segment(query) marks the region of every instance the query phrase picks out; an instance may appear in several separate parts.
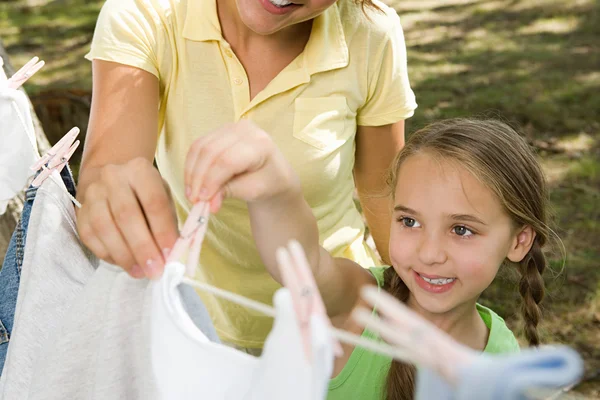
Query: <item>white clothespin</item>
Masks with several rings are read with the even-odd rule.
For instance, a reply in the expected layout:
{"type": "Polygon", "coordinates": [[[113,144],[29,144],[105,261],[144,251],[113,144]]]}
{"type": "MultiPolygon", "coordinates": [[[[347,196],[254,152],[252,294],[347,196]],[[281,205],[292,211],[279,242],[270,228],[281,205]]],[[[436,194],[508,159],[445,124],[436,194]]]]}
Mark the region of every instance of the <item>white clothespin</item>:
{"type": "MultiPolygon", "coordinates": [[[[304,252],[300,244],[296,241],[291,241],[287,248],[278,248],[276,256],[284,285],[290,292],[300,327],[300,331],[302,335],[304,348],[307,359],[310,361],[312,357],[310,334],[310,325],[312,316],[322,316],[327,323],[329,328],[331,328],[331,324],[326,312],[326,309],[304,252]]],[[[334,354],[338,357],[343,356],[343,350],[339,342],[334,339],[333,344],[334,354]]]]}
{"type": "Polygon", "coordinates": [[[23,85],[27,80],[41,69],[45,64],[44,60],[40,61],[38,57],[34,57],[28,62],[20,69],[10,78],[6,81],[7,87],[12,89],[16,89],[23,85]]]}
{"type": "Polygon", "coordinates": [[[375,318],[370,311],[364,308],[360,308],[354,311],[353,316],[357,322],[375,332],[388,342],[397,346],[406,356],[402,361],[407,361],[413,364],[425,366],[435,371],[451,383],[455,383],[457,379],[456,373],[463,366],[471,364],[476,358],[478,353],[458,343],[431,323],[417,314],[391,295],[374,287],[364,287],[361,292],[363,298],[371,305],[375,307],[377,312],[382,318],[375,318]]]}
{"type": "Polygon", "coordinates": [[[62,138],[42,157],[31,167],[32,170],[37,171],[41,169],[41,171],[32,183],[32,186],[39,187],[52,173],[54,171],[60,172],[65,166],[81,142],[79,140],[75,141],[80,132],[79,128],[74,127],[62,138]]]}
{"type": "Polygon", "coordinates": [[[42,157],[30,169],[37,171],[41,169],[41,171],[32,183],[32,186],[38,187],[55,171],[60,172],[66,165],[68,161],[80,144],[80,140],[74,141],[80,132],[79,128],[74,127],[62,138],[42,157]]]}
{"type": "MultiPolygon", "coordinates": [[[[55,179],[53,175],[55,171],[60,173],[64,167],[65,167],[79,145],[80,141],[76,139],[80,132],[79,128],[74,127],[62,138],[42,157],[31,167],[32,170],[40,172],[31,184],[34,187],[39,187],[44,181],[50,177],[53,181],[55,179]]],[[[81,204],[72,196],[69,193],[69,196],[75,205],[79,208],[81,208],[81,204]]]]}
{"type": "Polygon", "coordinates": [[[210,208],[208,202],[199,202],[193,206],[183,227],[179,237],[167,258],[167,262],[177,261],[182,257],[185,250],[189,249],[186,262],[186,277],[194,278],[199,258],[201,247],[207,228],[210,208]]]}

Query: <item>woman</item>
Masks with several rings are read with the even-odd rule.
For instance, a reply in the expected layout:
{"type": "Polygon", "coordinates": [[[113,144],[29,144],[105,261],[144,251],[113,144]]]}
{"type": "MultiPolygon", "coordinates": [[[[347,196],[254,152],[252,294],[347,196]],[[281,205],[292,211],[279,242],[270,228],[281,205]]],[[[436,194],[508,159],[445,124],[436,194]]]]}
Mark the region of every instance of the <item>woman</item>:
{"type": "MultiPolygon", "coordinates": [[[[99,17],[89,58],[93,61],[93,102],[78,190],[83,207],[78,214],[78,229],[84,243],[100,258],[123,267],[134,277],[155,277],[161,274],[165,256],[178,234],[173,211],[183,221],[194,201],[206,197],[199,178],[212,162],[197,149],[207,148],[203,140],[209,132],[250,129],[247,118],[271,136],[301,179],[304,195],[316,217],[324,247],[334,255],[347,257],[366,267],[379,263],[364,241],[364,223],[352,200],[355,184],[379,253],[388,255],[389,215],[387,200],[378,195],[385,187],[384,172],[404,141],[404,120],[412,115],[416,106],[407,76],[405,43],[397,14],[385,5],[364,0],[310,0],[291,3],[286,0],[108,0],[99,17]],[[160,173],[151,165],[155,155],[160,173]]],[[[199,279],[269,304],[277,285],[265,269],[254,244],[246,203],[226,199],[219,213],[212,218],[203,250],[199,279]]],[[[242,348],[260,349],[271,326],[271,320],[235,305],[204,296],[221,339],[242,348]]]]}

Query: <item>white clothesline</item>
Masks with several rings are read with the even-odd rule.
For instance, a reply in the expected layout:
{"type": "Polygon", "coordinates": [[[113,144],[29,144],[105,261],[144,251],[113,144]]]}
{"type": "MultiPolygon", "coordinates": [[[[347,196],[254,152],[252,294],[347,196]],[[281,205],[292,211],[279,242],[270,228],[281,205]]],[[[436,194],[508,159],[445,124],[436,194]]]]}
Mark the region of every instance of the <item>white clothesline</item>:
{"type": "MultiPolygon", "coordinates": [[[[342,342],[356,346],[361,347],[376,353],[391,357],[394,359],[410,363],[416,363],[407,353],[396,347],[364,338],[358,335],[334,327],[330,327],[330,332],[332,336],[342,342]]],[[[225,290],[187,277],[183,277],[182,282],[209,293],[274,318],[275,314],[274,308],[265,304],[225,290]]]]}

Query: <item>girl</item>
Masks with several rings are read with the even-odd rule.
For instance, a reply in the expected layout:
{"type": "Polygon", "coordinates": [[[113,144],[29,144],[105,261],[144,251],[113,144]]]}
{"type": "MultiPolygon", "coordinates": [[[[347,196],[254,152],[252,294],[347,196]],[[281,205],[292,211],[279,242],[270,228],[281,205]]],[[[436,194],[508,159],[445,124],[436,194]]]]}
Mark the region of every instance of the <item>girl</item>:
{"type": "MultiPolygon", "coordinates": [[[[542,249],[548,237],[549,229],[546,223],[546,188],[541,168],[525,140],[505,124],[497,121],[458,119],[433,124],[413,134],[393,162],[388,181],[392,193],[393,211],[389,242],[391,267],[365,270],[351,260],[333,257],[319,245],[317,224],[302,195],[299,179],[266,134],[251,124],[239,126],[211,140],[229,142],[229,149],[217,154],[206,148],[206,169],[188,171],[211,196],[223,192],[248,203],[254,237],[267,269],[277,281],[281,281],[275,261],[276,249],[294,237],[303,245],[334,325],[358,333],[362,331],[350,316],[357,304],[359,288],[367,284],[378,284],[461,343],[478,350],[492,353],[513,352],[520,350],[515,337],[498,315],[476,302],[481,294],[491,283],[502,266],[517,268],[521,275],[519,290],[522,297],[525,335],[531,345],[540,343],[536,329],[541,317],[539,305],[544,293],[542,274],[546,265],[542,249]]],[[[411,399],[413,390],[415,369],[359,348],[346,348],[345,356],[337,359],[330,387],[329,399],[411,399]]],[[[378,340],[367,328],[362,335],[378,340]]],[[[218,208],[218,195],[212,203],[218,208]]]]}
{"type": "MultiPolygon", "coordinates": [[[[177,224],[174,214],[184,221],[192,203],[204,196],[197,183],[184,173],[187,161],[199,160],[196,169],[202,169],[207,136],[242,120],[251,120],[266,131],[304,181],[303,192],[318,221],[319,233],[328,251],[369,266],[379,262],[364,240],[365,225],[352,197],[356,188],[360,196],[370,228],[381,254],[387,254],[389,209],[381,200],[364,194],[384,189],[383,172],[404,142],[404,120],[412,115],[416,105],[408,79],[405,42],[397,13],[377,0],[107,0],[100,14],[88,58],[93,60],[93,99],[77,193],[84,207],[77,214],[78,231],[84,243],[100,258],[124,268],[134,277],[155,277],[161,274],[165,256],[177,238],[177,224]],[[155,157],[160,174],[152,164],[155,157]]],[[[211,222],[204,248],[200,279],[262,302],[269,302],[277,286],[265,270],[251,236],[246,206],[229,200],[211,222]]],[[[260,349],[273,321],[208,295],[203,295],[222,340],[245,348],[260,349]]]]}

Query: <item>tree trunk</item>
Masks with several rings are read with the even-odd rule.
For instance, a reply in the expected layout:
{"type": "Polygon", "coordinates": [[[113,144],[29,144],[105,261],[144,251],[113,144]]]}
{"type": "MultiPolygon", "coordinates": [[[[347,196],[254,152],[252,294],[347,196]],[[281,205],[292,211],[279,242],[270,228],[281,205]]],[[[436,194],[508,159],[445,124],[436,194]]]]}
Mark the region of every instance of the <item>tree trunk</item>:
{"type": "MultiPolygon", "coordinates": [[[[20,216],[24,200],[24,194],[23,192],[18,195],[9,203],[5,214],[0,216],[0,265],[1,265],[13,232],[20,216]]],[[[31,110],[38,148],[41,154],[45,153],[50,147],[41,125],[31,105],[31,110]]],[[[8,55],[0,38],[0,55],[4,62],[4,72],[9,77],[13,75],[15,71],[9,61],[8,55]]]]}

